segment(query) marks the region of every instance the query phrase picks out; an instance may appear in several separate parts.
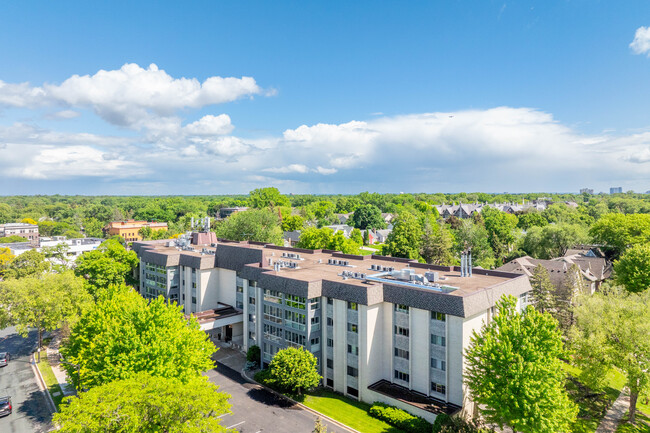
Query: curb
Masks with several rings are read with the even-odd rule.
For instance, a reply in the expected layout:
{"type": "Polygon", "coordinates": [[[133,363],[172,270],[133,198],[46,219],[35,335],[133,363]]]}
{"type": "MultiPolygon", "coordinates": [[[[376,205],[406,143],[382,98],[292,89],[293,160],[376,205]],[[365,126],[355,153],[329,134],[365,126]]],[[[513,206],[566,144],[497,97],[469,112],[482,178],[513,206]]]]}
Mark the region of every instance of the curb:
{"type": "Polygon", "coordinates": [[[259,383],[247,376],[244,369],[242,369],[241,374],[244,379],[251,383],[255,384],[279,397],[283,398],[293,403],[299,407],[319,417],[323,420],[325,420],[337,427],[342,428],[347,432],[356,433],[362,433],[354,429],[311,408],[301,403],[296,401],[291,398],[272,389],[266,386],[259,383]]]}
{"type": "Polygon", "coordinates": [[[58,411],[55,405],[51,396],[36,362],[34,353],[32,353],[31,358],[31,366],[38,380],[37,381],[40,391],[45,394],[46,398],[46,402],[47,402],[51,413],[56,413],[58,411]]]}

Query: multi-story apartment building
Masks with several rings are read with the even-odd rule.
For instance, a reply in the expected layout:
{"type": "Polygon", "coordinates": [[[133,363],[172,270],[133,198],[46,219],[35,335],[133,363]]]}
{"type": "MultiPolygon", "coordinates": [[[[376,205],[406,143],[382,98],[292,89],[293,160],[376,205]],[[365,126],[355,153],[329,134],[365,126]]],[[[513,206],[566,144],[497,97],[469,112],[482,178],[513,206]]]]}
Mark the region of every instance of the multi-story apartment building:
{"type": "Polygon", "coordinates": [[[38,244],[39,236],[39,230],[38,225],[36,225],[25,223],[8,223],[4,224],[0,224],[0,237],[19,236],[25,238],[32,244],[38,244]]]}
{"type": "Polygon", "coordinates": [[[425,265],[412,260],[377,256],[354,256],[331,251],[306,250],[253,243],[220,241],[207,245],[177,245],[169,241],[135,242],[133,248],[140,257],[140,292],[146,297],[164,296],[181,304],[186,312],[196,314],[203,328],[215,338],[231,340],[244,350],[253,345],[261,347],[263,363],[267,364],[280,349],[290,346],[304,347],[316,356],[324,385],[349,396],[368,402],[383,401],[433,421],[438,413],[474,410],[463,382],[464,353],[472,333],[493,317],[495,303],[504,293],[516,296],[524,307],[531,287],[527,275],[470,268],[471,260],[464,259],[461,267],[425,265]]]}
{"type": "MultiPolygon", "coordinates": [[[[42,252],[44,247],[55,247],[59,245],[66,245],[67,248],[66,255],[71,264],[80,256],[84,253],[95,250],[105,240],[97,238],[80,238],[68,239],[63,236],[55,236],[53,237],[42,237],[37,241],[37,245],[27,242],[23,242],[7,244],[0,244],[0,245],[10,249],[11,253],[15,256],[17,256],[31,250],[35,250],[42,252]]],[[[51,259],[51,261],[56,262],[56,259],[51,259]]]]}
{"type": "Polygon", "coordinates": [[[125,221],[115,221],[108,224],[103,230],[110,236],[118,235],[125,239],[128,242],[138,241],[142,240],[142,236],[138,233],[140,229],[146,227],[150,228],[154,231],[165,230],[169,229],[167,223],[161,222],[152,222],[142,221],[129,220],[125,221]]]}

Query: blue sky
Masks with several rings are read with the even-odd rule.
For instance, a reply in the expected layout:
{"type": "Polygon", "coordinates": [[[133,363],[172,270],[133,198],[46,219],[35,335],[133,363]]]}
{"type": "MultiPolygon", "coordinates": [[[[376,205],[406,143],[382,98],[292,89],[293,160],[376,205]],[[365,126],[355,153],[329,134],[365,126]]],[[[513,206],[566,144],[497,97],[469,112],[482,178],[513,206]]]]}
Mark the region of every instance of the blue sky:
{"type": "Polygon", "coordinates": [[[242,193],[261,186],[276,185],[284,192],[307,193],[503,191],[575,191],[585,185],[602,191],[614,185],[643,192],[650,189],[650,5],[644,1],[608,2],[581,1],[305,2],[119,2],[21,2],[0,2],[0,160],[8,169],[0,188],[0,194],[163,194],[242,193]]]}

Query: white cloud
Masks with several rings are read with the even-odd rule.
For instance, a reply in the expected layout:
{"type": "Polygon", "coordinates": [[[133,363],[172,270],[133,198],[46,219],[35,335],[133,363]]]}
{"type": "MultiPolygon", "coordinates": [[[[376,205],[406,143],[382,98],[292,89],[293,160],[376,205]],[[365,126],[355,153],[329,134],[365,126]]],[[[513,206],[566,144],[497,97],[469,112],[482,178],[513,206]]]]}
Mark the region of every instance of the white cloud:
{"type": "Polygon", "coordinates": [[[169,117],[182,108],[197,108],[229,102],[245,97],[263,93],[253,77],[240,77],[242,78],[211,76],[201,83],[197,78],[174,78],[153,64],[145,69],[136,64],[126,64],[117,70],[100,70],[95,75],[72,76],[59,85],[53,84],[45,84],[39,87],[33,87],[28,83],[11,84],[0,81],[0,105],[31,108],[55,104],[65,106],[91,108],[101,117],[112,124],[131,127],[151,115],[169,117]]]}
{"type": "Polygon", "coordinates": [[[46,116],[47,118],[52,119],[70,119],[75,118],[81,116],[81,115],[82,114],[77,111],[73,110],[62,110],[50,114],[46,116]]]}
{"type": "Polygon", "coordinates": [[[234,129],[229,116],[225,114],[222,114],[217,116],[211,115],[207,115],[196,121],[187,125],[183,128],[186,133],[190,135],[204,136],[215,135],[222,135],[230,133],[234,129]]]}
{"type": "Polygon", "coordinates": [[[650,27],[645,27],[641,26],[636,30],[634,39],[629,45],[632,50],[636,54],[642,54],[647,53],[650,57],[650,27]]]}
{"type": "Polygon", "coordinates": [[[284,167],[269,168],[262,170],[264,171],[274,173],[299,173],[304,174],[310,171],[308,167],[303,164],[291,164],[284,167]]]}

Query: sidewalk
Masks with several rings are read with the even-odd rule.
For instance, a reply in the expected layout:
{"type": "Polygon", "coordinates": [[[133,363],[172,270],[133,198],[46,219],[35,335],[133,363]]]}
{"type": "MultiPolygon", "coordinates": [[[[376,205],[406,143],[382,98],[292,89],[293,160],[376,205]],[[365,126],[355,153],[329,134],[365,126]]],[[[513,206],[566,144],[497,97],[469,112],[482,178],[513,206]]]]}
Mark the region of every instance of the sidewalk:
{"type": "Polygon", "coordinates": [[[58,350],[52,349],[48,347],[47,352],[48,361],[57,380],[62,390],[63,396],[75,395],[76,391],[72,385],[68,383],[66,371],[61,368],[60,357],[58,350]]]}
{"type": "Polygon", "coordinates": [[[621,392],[619,396],[610,408],[598,427],[595,433],[611,433],[615,432],[619,423],[629,408],[629,396],[627,388],[624,388],[621,392]]]}

